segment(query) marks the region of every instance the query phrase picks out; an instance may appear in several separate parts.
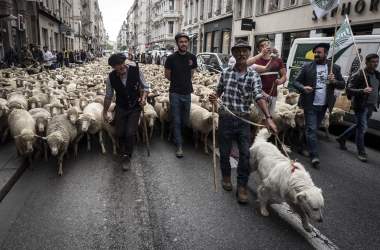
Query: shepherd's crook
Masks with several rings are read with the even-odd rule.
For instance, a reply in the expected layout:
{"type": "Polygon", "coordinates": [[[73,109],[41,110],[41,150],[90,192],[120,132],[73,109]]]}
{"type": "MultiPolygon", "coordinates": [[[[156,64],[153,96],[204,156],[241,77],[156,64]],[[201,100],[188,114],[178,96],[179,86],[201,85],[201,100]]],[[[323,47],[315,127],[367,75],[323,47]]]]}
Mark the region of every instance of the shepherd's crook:
{"type": "Polygon", "coordinates": [[[144,107],[142,107],[143,121],[143,127],[144,133],[146,140],[147,155],[150,156],[150,147],[148,134],[146,120],[145,121],[145,116],[144,107]]]}
{"type": "Polygon", "coordinates": [[[216,193],[217,191],[216,173],[217,172],[216,161],[216,144],[215,127],[215,118],[214,120],[215,114],[215,105],[213,102],[212,107],[212,127],[213,145],[213,169],[214,185],[214,189],[216,193]]]}

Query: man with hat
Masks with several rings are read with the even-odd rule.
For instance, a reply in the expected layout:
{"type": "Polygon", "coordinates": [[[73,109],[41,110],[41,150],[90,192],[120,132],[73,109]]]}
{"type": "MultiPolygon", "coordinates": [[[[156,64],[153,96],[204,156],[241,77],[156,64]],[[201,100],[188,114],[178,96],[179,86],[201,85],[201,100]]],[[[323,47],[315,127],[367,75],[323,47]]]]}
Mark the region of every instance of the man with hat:
{"type": "Polygon", "coordinates": [[[314,62],[307,63],[303,66],[295,80],[294,86],[301,94],[299,100],[299,106],[304,109],[305,121],[306,130],[305,131],[306,142],[310,156],[312,165],[315,168],[319,168],[320,163],[317,145],[317,132],[328,108],[330,112],[331,112],[335,104],[336,98],[334,94],[335,89],[344,89],[345,85],[345,82],[341,74],[340,67],[334,64],[331,73],[331,61],[327,61],[327,57],[330,45],[325,43],[320,43],[313,48],[314,58],[314,62]]]}
{"type": "Polygon", "coordinates": [[[216,104],[218,98],[221,97],[222,104],[219,113],[219,122],[218,126],[220,154],[220,164],[222,175],[222,187],[227,191],[232,191],[231,176],[230,153],[232,145],[232,141],[236,139],[239,150],[239,159],[237,171],[237,198],[238,202],[244,204],[248,202],[248,196],[247,185],[250,173],[249,162],[250,132],[251,132],[250,125],[241,119],[249,120],[250,105],[255,101],[258,106],[266,117],[265,121],[267,128],[277,134],[277,128],[273,121],[268,109],[267,103],[264,96],[260,77],[256,71],[247,65],[247,60],[250,56],[251,48],[247,42],[240,40],[231,49],[232,54],[236,60],[236,64],[232,67],[223,70],[217,89],[217,93],[209,95],[209,99],[212,103],[216,104]]]}
{"type": "Polygon", "coordinates": [[[192,81],[192,77],[197,66],[196,56],[187,51],[189,43],[189,36],[184,33],[178,33],[175,37],[178,49],[175,53],[171,54],[166,60],[165,65],[165,76],[170,82],[169,94],[170,104],[170,109],[172,125],[172,129],[175,143],[177,148],[176,155],[179,158],[183,157],[182,140],[182,128],[186,125],[188,125],[190,113],[191,97],[191,93],[193,92],[192,81]]]}
{"type": "Polygon", "coordinates": [[[114,69],[109,75],[106,85],[106,94],[104,100],[104,105],[103,116],[105,121],[111,122],[111,119],[107,113],[113,98],[114,92],[116,92],[116,102],[115,113],[113,122],[115,126],[116,133],[119,139],[121,154],[123,171],[129,170],[131,164],[130,160],[132,156],[139,119],[142,108],[146,103],[146,99],[150,86],[145,81],[144,77],[137,64],[133,62],[125,65],[126,57],[123,53],[118,53],[110,56],[107,63],[114,69]]]}

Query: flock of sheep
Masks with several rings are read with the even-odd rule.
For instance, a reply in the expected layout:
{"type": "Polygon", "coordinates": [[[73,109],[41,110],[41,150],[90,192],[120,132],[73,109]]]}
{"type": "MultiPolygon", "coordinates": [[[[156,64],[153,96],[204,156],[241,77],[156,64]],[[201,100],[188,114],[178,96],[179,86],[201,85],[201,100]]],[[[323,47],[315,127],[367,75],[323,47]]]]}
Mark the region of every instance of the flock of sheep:
{"type": "MultiPolygon", "coordinates": [[[[103,120],[103,103],[105,91],[105,81],[111,69],[106,63],[106,59],[101,59],[80,67],[58,69],[30,75],[23,69],[17,68],[0,70],[0,137],[2,144],[11,136],[15,143],[18,155],[25,157],[31,162],[35,157],[43,157],[47,160],[49,152],[58,159],[58,174],[63,175],[62,162],[70,146],[73,150],[75,158],[78,154],[78,142],[85,136],[87,140],[87,149],[91,151],[91,139],[93,134],[97,136],[101,147],[102,153],[106,153],[103,136],[105,132],[110,138],[113,146],[112,150],[115,155],[119,147],[113,126],[103,120]]],[[[194,92],[191,97],[190,125],[195,135],[195,147],[200,139],[204,144],[204,151],[208,154],[207,139],[212,129],[213,119],[217,129],[218,113],[212,114],[212,106],[208,100],[208,95],[215,91],[220,75],[202,72],[198,72],[194,75],[193,84],[194,92]]],[[[169,82],[164,76],[164,67],[156,65],[139,65],[147,82],[151,83],[151,91],[148,98],[148,103],[144,108],[141,119],[145,119],[149,131],[148,136],[152,138],[155,122],[159,120],[161,127],[161,137],[164,137],[166,125],[170,122],[169,87],[169,82]]],[[[280,88],[276,111],[274,119],[283,137],[291,131],[296,131],[299,135],[303,135],[304,125],[303,111],[297,107],[298,94],[289,92],[284,88],[280,88]]],[[[344,111],[335,107],[331,114],[327,114],[323,125],[327,130],[330,122],[338,123],[343,121],[344,111]]],[[[250,112],[252,121],[260,123],[263,119],[253,104],[250,112]]],[[[115,106],[113,102],[108,112],[112,117],[115,106]]],[[[139,134],[145,135],[142,131],[142,121],[139,134]]]]}

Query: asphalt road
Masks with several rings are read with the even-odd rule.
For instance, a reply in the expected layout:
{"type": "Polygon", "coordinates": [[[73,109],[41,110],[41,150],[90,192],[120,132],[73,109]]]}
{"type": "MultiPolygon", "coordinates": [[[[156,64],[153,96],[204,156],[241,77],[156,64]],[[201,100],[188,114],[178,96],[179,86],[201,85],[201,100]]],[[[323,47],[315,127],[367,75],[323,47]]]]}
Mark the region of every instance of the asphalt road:
{"type": "MultiPolygon", "coordinates": [[[[124,174],[111,155],[101,155],[96,146],[94,152],[88,153],[82,148],[78,159],[73,159],[71,155],[64,161],[64,176],[58,178],[54,161],[35,163],[32,169],[28,169],[0,204],[0,249],[243,249],[310,249],[311,247],[295,230],[276,216],[261,217],[258,213],[253,193],[248,206],[242,206],[237,203],[234,193],[225,192],[219,188],[218,193],[213,190],[211,157],[204,154],[200,149],[196,151],[189,143],[185,148],[185,157],[181,159],[174,158],[174,146],[156,137],[151,146],[151,156],[147,158],[144,146],[138,148],[133,163],[133,170],[124,174]]],[[[352,152],[341,152],[334,143],[321,142],[321,170],[308,168],[316,185],[322,188],[326,203],[323,223],[314,225],[341,249],[380,249],[380,240],[378,233],[380,229],[380,199],[380,161],[379,152],[369,150],[370,163],[366,164],[360,163],[352,152]]],[[[296,156],[302,162],[308,166],[306,159],[296,156]]],[[[254,184],[252,179],[249,186],[254,190],[254,184]]],[[[353,152],[353,145],[349,144],[349,149],[353,152]]]]}

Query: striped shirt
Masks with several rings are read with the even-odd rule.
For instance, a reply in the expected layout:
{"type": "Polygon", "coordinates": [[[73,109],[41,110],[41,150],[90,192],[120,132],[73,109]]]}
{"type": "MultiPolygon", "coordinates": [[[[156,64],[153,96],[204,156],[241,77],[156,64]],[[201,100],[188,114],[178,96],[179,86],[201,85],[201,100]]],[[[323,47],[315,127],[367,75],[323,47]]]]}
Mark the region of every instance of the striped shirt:
{"type": "Polygon", "coordinates": [[[222,102],[229,110],[233,112],[244,113],[248,113],[250,109],[251,104],[256,101],[263,97],[261,79],[257,72],[250,67],[248,67],[245,74],[240,74],[233,68],[228,68],[224,70],[221,75],[219,83],[217,89],[217,94],[222,97],[222,102]]]}

